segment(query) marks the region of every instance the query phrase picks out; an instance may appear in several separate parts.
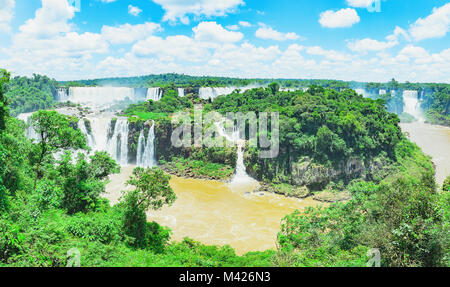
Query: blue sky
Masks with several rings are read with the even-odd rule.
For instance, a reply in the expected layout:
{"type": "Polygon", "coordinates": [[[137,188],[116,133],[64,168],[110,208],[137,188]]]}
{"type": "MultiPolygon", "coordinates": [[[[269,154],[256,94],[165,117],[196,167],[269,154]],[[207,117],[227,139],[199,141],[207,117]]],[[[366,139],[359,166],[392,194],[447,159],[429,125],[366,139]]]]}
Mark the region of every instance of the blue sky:
{"type": "Polygon", "coordinates": [[[378,0],[337,0],[271,0],[81,0],[81,11],[75,11],[69,0],[0,0],[0,67],[6,68],[16,75],[46,74],[59,80],[120,76],[128,76],[174,72],[187,74],[244,77],[321,78],[366,81],[386,81],[394,77],[400,81],[423,82],[450,82],[450,41],[448,33],[450,22],[450,2],[441,0],[378,0]]]}

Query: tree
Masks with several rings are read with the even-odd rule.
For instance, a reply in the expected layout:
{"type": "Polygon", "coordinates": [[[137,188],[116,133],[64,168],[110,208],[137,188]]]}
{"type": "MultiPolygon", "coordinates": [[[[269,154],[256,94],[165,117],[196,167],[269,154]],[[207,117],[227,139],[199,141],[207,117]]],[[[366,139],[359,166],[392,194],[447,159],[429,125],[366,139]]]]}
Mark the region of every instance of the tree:
{"type": "Polygon", "coordinates": [[[280,89],[280,85],[278,83],[274,82],[275,83],[271,83],[269,86],[270,92],[271,90],[272,95],[275,95],[279,90],[280,89]]]}
{"type": "MultiPolygon", "coordinates": [[[[169,184],[170,176],[165,174],[161,169],[157,168],[149,169],[135,168],[132,177],[126,183],[135,187],[134,190],[125,192],[122,201],[124,208],[124,215],[123,222],[125,233],[135,239],[133,244],[135,247],[144,248],[152,244],[151,239],[155,240],[152,230],[154,230],[154,224],[147,223],[146,217],[146,213],[149,209],[156,210],[162,208],[164,204],[171,205],[176,199],[176,195],[169,184]]],[[[165,238],[168,236],[162,236],[165,238]]]]}
{"type": "Polygon", "coordinates": [[[0,134],[5,128],[5,120],[8,114],[7,103],[5,96],[4,97],[5,91],[5,84],[9,81],[10,75],[6,70],[2,69],[0,69],[0,134]]]}
{"type": "Polygon", "coordinates": [[[39,141],[34,147],[32,162],[34,163],[35,175],[34,191],[36,188],[36,184],[41,172],[41,166],[45,158],[52,155],[52,153],[71,148],[74,149],[87,149],[85,136],[80,130],[72,128],[69,121],[68,117],[60,114],[55,111],[39,111],[31,116],[31,124],[39,137],[39,141]]]}
{"type": "Polygon", "coordinates": [[[57,173],[53,176],[53,180],[61,186],[63,191],[62,203],[62,207],[66,209],[70,215],[79,212],[86,212],[90,210],[95,210],[99,205],[99,195],[105,191],[105,181],[110,174],[119,172],[120,168],[116,162],[105,152],[97,152],[93,155],[89,157],[89,162],[83,153],[79,153],[75,163],[73,163],[71,152],[67,151],[59,162],[56,168],[57,173]]]}

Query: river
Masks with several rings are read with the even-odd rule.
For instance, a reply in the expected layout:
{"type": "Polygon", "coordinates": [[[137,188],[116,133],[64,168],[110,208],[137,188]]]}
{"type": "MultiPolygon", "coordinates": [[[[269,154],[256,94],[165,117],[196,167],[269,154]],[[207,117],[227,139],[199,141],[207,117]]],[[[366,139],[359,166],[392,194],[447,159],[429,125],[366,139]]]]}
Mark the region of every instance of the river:
{"type": "Polygon", "coordinates": [[[404,123],[400,124],[403,131],[408,133],[410,140],[416,143],[427,155],[431,156],[436,168],[436,181],[441,187],[446,177],[450,175],[450,128],[442,126],[428,124],[421,122],[415,122],[413,123],[404,123]]]}
{"type": "MultiPolygon", "coordinates": [[[[269,193],[253,193],[257,183],[234,185],[216,181],[188,179],[172,176],[170,184],[177,196],[175,203],[170,207],[165,207],[158,211],[151,211],[147,213],[148,221],[155,221],[164,226],[169,226],[173,230],[172,240],[181,241],[186,236],[205,244],[218,246],[229,245],[235,249],[236,253],[240,255],[253,251],[263,251],[269,249],[275,249],[277,234],[280,230],[282,218],[298,209],[302,212],[306,207],[322,205],[323,204],[308,198],[302,200],[269,193]]],[[[111,181],[107,186],[107,192],[106,196],[112,204],[117,203],[121,195],[120,191],[128,188],[124,184],[131,174],[134,166],[122,167],[121,173],[110,177],[111,181]]]]}

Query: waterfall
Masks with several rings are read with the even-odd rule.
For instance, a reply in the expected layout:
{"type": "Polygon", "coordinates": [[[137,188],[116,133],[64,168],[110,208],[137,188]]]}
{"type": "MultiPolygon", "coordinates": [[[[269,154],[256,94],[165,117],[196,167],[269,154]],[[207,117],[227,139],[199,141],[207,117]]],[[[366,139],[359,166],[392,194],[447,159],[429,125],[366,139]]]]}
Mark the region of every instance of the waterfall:
{"type": "Polygon", "coordinates": [[[144,130],[141,130],[139,137],[136,157],[137,159],[136,163],[138,166],[146,168],[156,166],[156,162],[154,149],[155,131],[155,126],[154,121],[148,133],[147,140],[145,138],[144,134],[144,130]]]}
{"type": "Polygon", "coordinates": [[[182,88],[178,88],[178,96],[180,97],[184,97],[185,95],[184,89],[182,88]]]}
{"type": "Polygon", "coordinates": [[[135,102],[134,90],[133,88],[117,87],[70,87],[68,97],[64,98],[63,101],[69,101],[73,103],[80,104],[93,108],[103,108],[108,107],[118,102],[128,99],[135,102]]]}
{"type": "Polygon", "coordinates": [[[147,96],[146,100],[150,100],[157,101],[161,100],[163,93],[161,89],[159,88],[148,88],[147,95],[147,96]]]}
{"type": "Polygon", "coordinates": [[[121,165],[127,165],[128,163],[128,119],[117,119],[112,137],[107,141],[108,147],[108,151],[111,156],[121,165]]]}
{"type": "Polygon", "coordinates": [[[247,174],[246,169],[244,162],[244,154],[246,141],[240,138],[239,128],[235,125],[233,129],[233,133],[230,135],[227,134],[223,127],[222,123],[216,122],[215,125],[217,129],[219,135],[225,137],[229,141],[234,143],[237,147],[237,155],[236,170],[234,175],[230,183],[232,184],[253,183],[256,181],[247,174]]]}
{"type": "Polygon", "coordinates": [[[78,123],[78,127],[82,133],[86,136],[87,144],[90,148],[94,149],[95,147],[95,140],[93,135],[87,130],[85,119],[81,119],[78,123]]]}
{"type": "Polygon", "coordinates": [[[404,112],[409,114],[411,115],[419,121],[422,122],[424,121],[423,113],[421,108],[419,99],[418,98],[418,93],[417,91],[405,90],[403,93],[404,108],[404,112]]]}
{"type": "Polygon", "coordinates": [[[145,139],[144,132],[143,128],[140,132],[139,136],[137,149],[136,154],[136,164],[139,166],[143,166],[143,155],[145,147],[145,139]]]}
{"type": "Polygon", "coordinates": [[[364,89],[355,89],[355,92],[360,95],[361,95],[365,98],[369,97],[368,96],[368,94],[366,90],[364,89]]]}
{"type": "Polygon", "coordinates": [[[57,93],[57,101],[60,102],[67,102],[69,99],[69,89],[63,88],[58,88],[57,93]]]}
{"type": "Polygon", "coordinates": [[[206,100],[210,99],[213,100],[217,97],[222,95],[226,95],[230,94],[238,88],[235,87],[204,87],[199,89],[199,97],[202,99],[206,100]]]}
{"type": "Polygon", "coordinates": [[[25,136],[30,139],[35,140],[40,140],[40,136],[34,129],[31,124],[31,116],[34,114],[32,113],[22,113],[17,116],[17,118],[23,121],[27,124],[27,128],[25,132],[25,136]]]}
{"type": "Polygon", "coordinates": [[[387,93],[386,90],[380,89],[379,91],[379,95],[385,95],[387,93]]]}

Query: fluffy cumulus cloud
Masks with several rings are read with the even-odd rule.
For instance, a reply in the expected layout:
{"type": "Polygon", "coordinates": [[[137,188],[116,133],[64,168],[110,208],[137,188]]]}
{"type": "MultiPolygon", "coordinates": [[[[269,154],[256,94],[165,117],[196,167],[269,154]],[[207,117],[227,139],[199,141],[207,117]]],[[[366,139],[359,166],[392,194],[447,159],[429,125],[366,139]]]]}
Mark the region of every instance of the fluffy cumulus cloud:
{"type": "Polygon", "coordinates": [[[323,27],[332,28],[339,28],[350,27],[356,23],[360,22],[360,18],[355,9],[349,8],[345,8],[347,9],[342,9],[337,11],[329,10],[321,13],[320,16],[319,22],[323,27]]]}
{"type": "Polygon", "coordinates": [[[9,32],[10,30],[10,23],[14,16],[14,12],[15,2],[14,0],[0,0],[0,33],[5,32],[9,32]]]}
{"type": "Polygon", "coordinates": [[[225,15],[229,12],[232,12],[240,6],[245,4],[243,0],[217,0],[213,1],[209,0],[151,0],[154,2],[162,6],[165,11],[165,14],[163,18],[164,21],[170,21],[175,22],[179,20],[185,24],[189,24],[189,15],[200,16],[221,16],[225,15]]]}
{"type": "Polygon", "coordinates": [[[23,25],[19,27],[19,33],[12,36],[12,43],[10,47],[0,52],[0,53],[10,57],[6,60],[0,60],[0,66],[4,66],[17,73],[26,74],[30,74],[37,71],[52,75],[57,75],[65,72],[69,70],[85,69],[90,63],[93,54],[100,54],[108,52],[109,45],[100,34],[87,32],[81,34],[76,32],[74,26],[68,22],[74,17],[74,8],[68,5],[67,1],[53,0],[42,0],[42,7],[37,10],[34,17],[26,21],[23,25]]]}
{"type": "Polygon", "coordinates": [[[444,37],[447,33],[449,29],[450,25],[450,3],[448,3],[443,6],[439,8],[434,8],[432,14],[423,19],[419,18],[415,23],[411,25],[409,31],[412,36],[414,40],[418,41],[431,38],[439,38],[444,37]]]}
{"type": "Polygon", "coordinates": [[[139,16],[139,14],[143,11],[140,8],[132,5],[129,5],[128,8],[128,13],[131,15],[135,16],[139,16]]]}
{"type": "Polygon", "coordinates": [[[380,41],[368,38],[364,38],[366,39],[351,41],[348,45],[349,49],[353,51],[358,52],[377,51],[384,50],[395,46],[399,43],[395,41],[380,41]]]}
{"type": "Polygon", "coordinates": [[[138,40],[144,39],[152,34],[157,31],[161,31],[162,29],[160,25],[155,23],[147,22],[143,24],[131,25],[127,23],[116,27],[107,26],[103,26],[101,32],[103,38],[113,44],[130,44],[138,40]]]}
{"type": "Polygon", "coordinates": [[[229,31],[221,26],[215,22],[201,22],[199,25],[193,28],[194,36],[195,34],[195,39],[199,41],[216,42],[230,43],[239,41],[243,38],[243,34],[239,32],[229,31]]]}
{"type": "Polygon", "coordinates": [[[260,23],[260,28],[256,31],[255,36],[262,39],[268,39],[278,41],[295,40],[300,39],[300,36],[295,33],[292,32],[288,33],[283,33],[275,30],[271,27],[267,26],[264,24],[260,23]]]}

